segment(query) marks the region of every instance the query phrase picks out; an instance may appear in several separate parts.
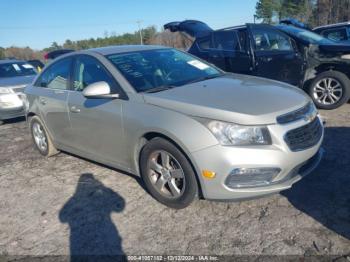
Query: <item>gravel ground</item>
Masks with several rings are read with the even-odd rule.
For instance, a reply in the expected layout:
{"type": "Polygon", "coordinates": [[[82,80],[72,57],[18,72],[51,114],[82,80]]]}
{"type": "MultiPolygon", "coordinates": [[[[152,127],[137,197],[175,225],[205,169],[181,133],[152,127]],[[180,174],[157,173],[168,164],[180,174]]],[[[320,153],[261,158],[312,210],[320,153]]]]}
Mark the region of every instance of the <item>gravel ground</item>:
{"type": "Polygon", "coordinates": [[[41,156],[34,148],[25,122],[21,119],[12,121],[0,127],[0,255],[40,255],[99,254],[125,254],[129,255],[142,254],[243,255],[247,254],[262,255],[350,255],[350,103],[339,109],[320,113],[327,122],[324,145],[326,152],[324,160],[317,170],[297,184],[290,190],[265,198],[242,202],[219,202],[200,200],[183,210],[173,210],[159,204],[146,193],[138,178],[64,153],[48,159],[41,156]]]}

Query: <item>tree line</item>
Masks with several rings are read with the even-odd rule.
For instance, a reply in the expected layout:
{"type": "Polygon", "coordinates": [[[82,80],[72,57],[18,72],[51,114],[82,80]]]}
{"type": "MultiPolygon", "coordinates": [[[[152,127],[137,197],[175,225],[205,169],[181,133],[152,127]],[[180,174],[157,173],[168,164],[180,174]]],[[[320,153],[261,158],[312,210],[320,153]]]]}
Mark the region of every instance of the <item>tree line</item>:
{"type": "MultiPolygon", "coordinates": [[[[273,24],[284,18],[295,18],[307,24],[311,27],[328,24],[342,22],[350,20],[350,0],[258,0],[256,6],[255,18],[262,22],[273,24]]],[[[111,45],[140,44],[140,30],[135,32],[118,35],[114,32],[109,33],[105,32],[103,37],[92,38],[75,41],[68,39],[61,45],[54,41],[49,47],[39,50],[34,50],[29,47],[13,47],[4,48],[0,47],[0,59],[7,57],[13,57],[26,60],[33,59],[38,59],[43,60],[43,55],[50,51],[63,48],[78,50],[98,47],[111,45]]],[[[151,44],[164,45],[184,49],[192,43],[192,39],[179,33],[173,33],[161,30],[157,30],[156,26],[150,26],[142,29],[142,39],[144,44],[151,44]]]]}
{"type": "Polygon", "coordinates": [[[256,18],[260,19],[265,23],[278,23],[279,20],[286,18],[295,18],[307,24],[311,27],[336,23],[350,20],[350,0],[259,0],[256,5],[256,12],[255,14],[256,18]]]}

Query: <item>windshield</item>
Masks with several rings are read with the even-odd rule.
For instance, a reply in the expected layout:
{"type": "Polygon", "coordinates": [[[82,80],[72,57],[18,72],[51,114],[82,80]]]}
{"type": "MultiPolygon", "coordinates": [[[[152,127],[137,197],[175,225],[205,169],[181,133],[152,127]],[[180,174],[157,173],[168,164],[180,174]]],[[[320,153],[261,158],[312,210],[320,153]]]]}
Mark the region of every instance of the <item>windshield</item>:
{"type": "Polygon", "coordinates": [[[157,90],[161,91],[161,88],[171,88],[183,85],[187,83],[198,81],[222,75],[222,72],[206,63],[199,60],[192,56],[174,49],[158,49],[156,50],[152,50],[115,54],[107,56],[107,57],[129,82],[134,87],[137,92],[145,92],[153,90],[157,90]]]}
{"type": "Polygon", "coordinates": [[[12,63],[8,63],[0,64],[0,78],[14,77],[25,76],[34,75],[37,73],[33,66],[27,63],[23,62],[10,62],[12,63]]]}
{"type": "Polygon", "coordinates": [[[320,35],[304,29],[299,28],[292,26],[285,26],[281,27],[282,30],[292,35],[305,41],[310,44],[334,44],[335,42],[320,35]]]}

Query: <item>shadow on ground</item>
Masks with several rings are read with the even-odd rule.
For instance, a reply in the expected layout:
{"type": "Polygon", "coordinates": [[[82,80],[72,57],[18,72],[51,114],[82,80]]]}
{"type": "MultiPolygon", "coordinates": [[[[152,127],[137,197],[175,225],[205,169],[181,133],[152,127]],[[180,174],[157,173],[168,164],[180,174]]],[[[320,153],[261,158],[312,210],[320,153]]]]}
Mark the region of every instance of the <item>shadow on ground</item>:
{"type": "Polygon", "coordinates": [[[111,216],[112,212],[122,212],[125,206],[125,201],[119,194],[106,187],[91,174],[85,173],[80,176],[75,193],[66,203],[60,211],[59,218],[62,223],[68,223],[70,228],[70,249],[71,261],[118,261],[124,254],[122,247],[122,239],[119,234],[116,226],[112,221],[111,216]]]}
{"type": "Polygon", "coordinates": [[[350,145],[350,128],[340,127],[326,127],[325,132],[324,148],[326,150],[324,158],[319,167],[311,174],[293,186],[291,190],[280,193],[287,198],[293,206],[314,219],[329,229],[350,240],[350,156],[348,152],[350,145]]]}

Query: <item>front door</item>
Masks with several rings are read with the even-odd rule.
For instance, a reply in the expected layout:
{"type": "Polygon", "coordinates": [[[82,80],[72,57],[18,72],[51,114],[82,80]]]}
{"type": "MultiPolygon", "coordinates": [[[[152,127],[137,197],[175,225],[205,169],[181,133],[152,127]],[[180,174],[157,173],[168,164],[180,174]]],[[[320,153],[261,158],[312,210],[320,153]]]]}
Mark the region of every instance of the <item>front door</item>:
{"type": "Polygon", "coordinates": [[[70,129],[69,117],[68,112],[67,102],[69,90],[68,91],[69,83],[69,78],[72,61],[72,58],[64,58],[50,66],[45,70],[35,84],[34,88],[40,88],[40,96],[38,99],[38,105],[41,116],[44,120],[44,122],[55,143],[60,144],[64,143],[65,140],[70,129]]]}
{"type": "Polygon", "coordinates": [[[106,68],[94,57],[86,55],[80,55],[75,59],[73,73],[72,90],[69,94],[68,101],[69,113],[71,125],[70,146],[75,149],[85,156],[104,163],[113,163],[118,166],[125,167],[127,162],[127,158],[124,149],[126,145],[124,139],[122,115],[122,108],[125,101],[121,99],[101,98],[88,98],[84,97],[82,91],[89,85],[96,82],[103,81],[107,82],[113,91],[118,92],[118,85],[106,68]]]}
{"type": "Polygon", "coordinates": [[[253,74],[259,76],[277,80],[297,86],[299,86],[303,78],[303,70],[304,60],[302,56],[294,45],[291,38],[285,34],[275,29],[271,26],[265,25],[257,25],[248,25],[253,45],[255,62],[253,74]]]}

